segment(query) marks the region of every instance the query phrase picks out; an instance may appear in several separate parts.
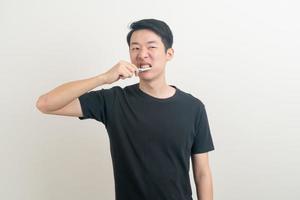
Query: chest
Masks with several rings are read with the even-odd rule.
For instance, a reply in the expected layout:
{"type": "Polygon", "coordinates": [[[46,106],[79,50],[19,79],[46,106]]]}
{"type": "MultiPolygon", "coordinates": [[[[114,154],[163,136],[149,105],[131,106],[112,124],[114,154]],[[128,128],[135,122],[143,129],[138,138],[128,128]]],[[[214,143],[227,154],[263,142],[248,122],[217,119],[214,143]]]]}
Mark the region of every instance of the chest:
{"type": "Polygon", "coordinates": [[[189,151],[193,142],[194,130],[194,120],[190,112],[186,108],[185,106],[177,106],[170,104],[150,105],[145,104],[136,106],[123,105],[116,114],[116,121],[114,126],[116,134],[122,134],[117,136],[124,139],[122,141],[129,141],[146,149],[154,149],[172,151],[189,151]]]}

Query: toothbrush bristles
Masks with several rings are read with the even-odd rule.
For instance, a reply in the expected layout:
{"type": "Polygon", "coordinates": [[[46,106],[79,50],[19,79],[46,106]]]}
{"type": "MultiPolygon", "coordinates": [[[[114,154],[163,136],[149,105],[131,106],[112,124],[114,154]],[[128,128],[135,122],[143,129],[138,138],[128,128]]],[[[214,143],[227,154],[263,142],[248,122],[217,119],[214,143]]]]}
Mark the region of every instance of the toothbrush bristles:
{"type": "Polygon", "coordinates": [[[149,67],[147,68],[138,68],[139,72],[146,71],[152,69],[149,67]]]}

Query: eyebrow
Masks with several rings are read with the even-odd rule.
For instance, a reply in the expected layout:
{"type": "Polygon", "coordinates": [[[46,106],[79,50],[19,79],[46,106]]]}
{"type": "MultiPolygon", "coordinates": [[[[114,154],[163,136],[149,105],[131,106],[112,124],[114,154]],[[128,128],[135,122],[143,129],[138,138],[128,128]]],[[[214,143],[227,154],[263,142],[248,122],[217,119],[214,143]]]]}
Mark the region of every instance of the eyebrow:
{"type": "MultiPolygon", "coordinates": [[[[156,45],[157,41],[148,41],[147,44],[151,44],[155,43],[156,45]]],[[[131,42],[131,45],[141,45],[137,42],[131,42]]]]}

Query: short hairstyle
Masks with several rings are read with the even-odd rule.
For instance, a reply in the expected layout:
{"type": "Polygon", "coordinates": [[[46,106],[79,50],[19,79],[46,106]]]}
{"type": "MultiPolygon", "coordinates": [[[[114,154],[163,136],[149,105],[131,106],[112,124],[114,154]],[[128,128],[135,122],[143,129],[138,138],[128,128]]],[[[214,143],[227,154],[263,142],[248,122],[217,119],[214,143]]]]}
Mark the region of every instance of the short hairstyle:
{"type": "Polygon", "coordinates": [[[155,19],[141,19],[143,20],[136,21],[132,23],[131,24],[129,28],[131,29],[129,33],[127,35],[127,42],[129,47],[130,45],[130,40],[133,33],[135,31],[143,29],[147,29],[152,31],[158,35],[161,39],[164,45],[165,49],[166,52],[167,50],[167,49],[171,48],[173,44],[173,35],[171,30],[169,26],[163,21],[155,19]]]}

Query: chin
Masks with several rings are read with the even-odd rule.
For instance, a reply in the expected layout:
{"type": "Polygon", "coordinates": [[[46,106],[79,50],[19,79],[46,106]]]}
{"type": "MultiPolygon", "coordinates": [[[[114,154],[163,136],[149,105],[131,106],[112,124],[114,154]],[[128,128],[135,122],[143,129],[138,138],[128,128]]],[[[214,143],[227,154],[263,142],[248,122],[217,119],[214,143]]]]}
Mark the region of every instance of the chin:
{"type": "Polygon", "coordinates": [[[143,75],[139,76],[140,80],[147,81],[151,81],[157,79],[159,79],[161,75],[162,74],[158,75],[152,75],[154,74],[150,75],[143,75]]]}

